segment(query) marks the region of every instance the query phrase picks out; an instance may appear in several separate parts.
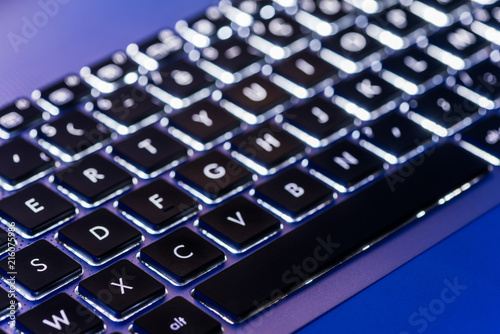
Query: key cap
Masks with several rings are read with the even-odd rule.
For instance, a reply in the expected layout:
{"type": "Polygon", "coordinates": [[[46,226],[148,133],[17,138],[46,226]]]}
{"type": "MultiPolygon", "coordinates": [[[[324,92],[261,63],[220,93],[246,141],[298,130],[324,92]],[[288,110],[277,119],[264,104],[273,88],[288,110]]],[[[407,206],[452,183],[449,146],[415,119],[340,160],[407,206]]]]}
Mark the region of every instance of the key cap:
{"type": "Polygon", "coordinates": [[[51,170],[56,164],[53,158],[40,149],[24,139],[19,137],[12,140],[0,146],[0,155],[3,159],[0,159],[0,184],[4,189],[9,190],[17,189],[43,176],[51,170]]]}
{"type": "MultiPolygon", "coordinates": [[[[279,13],[267,18],[260,18],[255,20],[251,28],[252,33],[248,39],[248,43],[260,51],[275,59],[283,59],[298,51],[305,48],[308,42],[306,38],[308,31],[295,21],[285,15],[279,13]]],[[[266,6],[260,11],[269,9],[272,13],[274,11],[271,6],[266,6]]]]}
{"type": "Polygon", "coordinates": [[[500,70],[499,65],[487,60],[459,73],[456,77],[458,86],[457,92],[462,96],[468,99],[486,109],[490,110],[499,106],[500,94],[500,70]]]}
{"type": "Polygon", "coordinates": [[[78,286],[77,293],[93,306],[99,306],[104,314],[114,321],[122,321],[157,301],[166,295],[166,290],[164,285],[127,260],[123,259],[111,265],[91,276],[81,281],[78,286]]]}
{"type": "Polygon", "coordinates": [[[428,24],[423,20],[411,12],[407,7],[400,5],[391,7],[382,12],[372,16],[368,20],[368,25],[366,29],[367,34],[377,40],[381,43],[390,47],[393,49],[398,50],[405,48],[412,44],[420,36],[425,33],[424,27],[428,24]]]}
{"type": "Polygon", "coordinates": [[[57,115],[60,111],[69,107],[83,100],[87,100],[91,98],[91,88],[85,84],[79,76],[75,74],[69,74],[62,80],[54,84],[40,90],[35,90],[32,94],[33,100],[36,100],[38,105],[53,115],[57,115]]]}
{"type": "Polygon", "coordinates": [[[12,231],[9,237],[9,235],[7,232],[2,229],[0,229],[0,255],[1,255],[7,251],[9,246],[12,245],[13,246],[14,246],[15,236],[12,231]],[[10,245],[9,245],[9,241],[10,243],[10,245]]]}
{"type": "Polygon", "coordinates": [[[42,112],[26,98],[19,98],[10,105],[3,107],[0,111],[0,137],[7,139],[11,136],[16,134],[36,124],[42,120],[42,112]]]}
{"type": "Polygon", "coordinates": [[[294,95],[300,98],[305,98],[314,95],[315,92],[322,90],[334,82],[334,78],[338,73],[337,69],[308,50],[305,50],[298,53],[278,64],[274,66],[274,70],[277,75],[271,76],[271,80],[276,84],[279,85],[294,95]]]}
{"type": "Polygon", "coordinates": [[[329,36],[351,25],[354,21],[355,16],[352,15],[353,9],[352,5],[342,1],[334,0],[305,0],[298,3],[300,10],[296,13],[295,18],[298,22],[322,36],[329,36]]]}
{"type": "Polygon", "coordinates": [[[464,6],[469,2],[466,0],[456,0],[452,1],[448,0],[421,0],[415,1],[409,7],[411,11],[425,20],[439,27],[443,27],[448,26],[454,22],[458,18],[460,13],[470,10],[464,6]]]}
{"type": "Polygon", "coordinates": [[[175,285],[184,285],[188,283],[221,264],[225,261],[225,254],[216,247],[186,227],[182,227],[142,249],[139,255],[139,259],[149,267],[166,279],[175,285]]]}
{"type": "Polygon", "coordinates": [[[283,103],[288,100],[290,96],[283,90],[260,75],[258,74],[245,79],[229,88],[223,92],[223,99],[220,104],[229,111],[248,123],[253,124],[260,123],[278,113],[283,111],[283,103]]]}
{"type": "Polygon", "coordinates": [[[183,38],[194,45],[199,48],[204,48],[208,46],[213,42],[219,40],[219,35],[224,36],[230,35],[232,32],[229,26],[231,22],[225,17],[217,6],[211,6],[205,10],[204,14],[197,16],[186,21],[181,20],[176,23],[175,28],[183,38]]]}
{"type": "Polygon", "coordinates": [[[475,19],[470,26],[471,30],[475,33],[479,35],[493,43],[500,44],[500,14],[499,9],[497,4],[489,6],[485,6],[482,8],[475,11],[473,15],[475,19]]]}
{"type": "Polygon", "coordinates": [[[360,29],[355,27],[351,27],[340,32],[330,37],[323,41],[323,48],[320,53],[321,57],[335,66],[348,73],[356,73],[369,66],[375,61],[380,60],[383,53],[379,52],[384,46],[371,37],[367,35],[360,29]]]}
{"type": "Polygon", "coordinates": [[[252,173],[242,165],[230,158],[217,151],[210,151],[204,155],[181,166],[175,170],[175,178],[178,180],[179,184],[194,194],[208,204],[218,203],[235,193],[240,191],[252,182],[253,178],[252,173]]]}
{"type": "Polygon", "coordinates": [[[399,99],[401,94],[399,90],[382,79],[370,71],[367,70],[355,76],[341,82],[334,87],[335,91],[334,102],[342,108],[360,119],[364,121],[376,118],[392,109],[396,106],[395,101],[399,99]]]}
{"type": "Polygon", "coordinates": [[[304,153],[305,149],[305,145],[299,140],[285,131],[280,127],[273,123],[266,123],[250,131],[237,137],[231,141],[231,148],[235,151],[234,155],[241,161],[259,173],[263,175],[273,174],[280,169],[298,160],[304,153]]]}
{"type": "Polygon", "coordinates": [[[199,284],[194,289],[193,296],[201,302],[223,314],[231,322],[241,322],[306,284],[318,276],[366,248],[414,218],[423,211],[427,211],[436,205],[440,199],[488,172],[488,165],[465,151],[450,144],[445,144],[426,156],[422,164],[409,163],[400,169],[350,198],[320,214],[307,223],[302,225],[199,284]],[[413,172],[409,175],[404,168],[410,168],[413,172]]]}
{"type": "Polygon", "coordinates": [[[251,248],[277,233],[281,227],[280,221],[275,217],[251,201],[242,196],[239,196],[219,206],[211,211],[200,216],[197,225],[206,235],[214,239],[233,253],[241,253],[251,248]]]}
{"type": "Polygon", "coordinates": [[[127,75],[132,73],[137,70],[137,65],[127,57],[126,53],[122,51],[117,51],[110,58],[101,62],[88,67],[84,67],[80,70],[80,74],[87,83],[104,93],[109,93],[115,90],[124,84],[124,79],[127,75]]]}
{"type": "Polygon", "coordinates": [[[150,71],[157,70],[160,63],[164,63],[175,59],[182,54],[182,48],[184,44],[183,40],[170,29],[163,29],[155,36],[138,43],[133,43],[127,46],[126,52],[133,60],[150,71]]]}
{"type": "Polygon", "coordinates": [[[176,165],[187,157],[188,153],[187,148],[163,132],[152,126],[139,130],[139,131],[113,145],[112,150],[116,160],[137,174],[142,178],[148,178],[155,177],[164,171],[176,165]]]}
{"type": "Polygon", "coordinates": [[[24,333],[49,334],[57,332],[60,333],[68,333],[74,331],[76,327],[80,333],[95,333],[103,331],[105,328],[103,321],[88,309],[65,293],[61,293],[25,312],[17,317],[16,325],[16,329],[24,333]]]}
{"type": "Polygon", "coordinates": [[[366,126],[361,129],[362,138],[360,144],[383,159],[392,164],[402,163],[419,153],[432,144],[432,134],[423,128],[419,126],[397,113],[393,113],[381,119],[372,125],[366,126]]]}
{"type": "Polygon", "coordinates": [[[341,192],[350,192],[367,183],[374,179],[376,175],[383,171],[383,162],[370,152],[357,146],[346,140],[343,140],[334,144],[325,150],[311,157],[308,161],[308,165],[312,170],[312,174],[341,192]]]}
{"type": "Polygon", "coordinates": [[[440,31],[429,37],[430,44],[427,48],[427,53],[438,60],[456,70],[461,70],[469,67],[479,60],[485,59],[489,53],[484,50],[488,50],[489,43],[483,38],[475,34],[460,23],[456,23],[448,28],[440,31]]]}
{"type": "Polygon", "coordinates": [[[113,258],[128,251],[141,243],[143,238],[140,232],[106,209],[101,208],[75,221],[59,230],[57,236],[57,240],[71,250],[78,256],[82,258],[90,264],[95,266],[104,264],[113,258]]]}
{"type": "Polygon", "coordinates": [[[492,115],[475,123],[465,131],[463,132],[461,145],[465,148],[489,162],[497,166],[500,165],[500,117],[497,115],[492,115]]]}
{"type": "Polygon", "coordinates": [[[222,81],[228,84],[239,81],[243,78],[258,72],[261,66],[259,63],[263,58],[263,54],[243,41],[235,37],[232,37],[225,40],[221,40],[210,46],[201,50],[202,58],[198,63],[199,67],[203,69],[208,73],[222,81]]]}
{"type": "Polygon", "coordinates": [[[382,62],[381,77],[395,86],[403,90],[410,95],[415,95],[420,94],[439,83],[443,80],[443,76],[446,72],[446,66],[428,55],[416,46],[412,46],[402,53],[389,57],[382,62]]]}
{"type": "Polygon", "coordinates": [[[3,277],[7,279],[14,275],[16,282],[15,288],[21,295],[30,300],[37,300],[42,298],[83,274],[83,270],[80,264],[51,244],[47,241],[42,239],[35,242],[21,249],[16,251],[15,260],[10,260],[7,257],[0,261],[0,272],[3,277]]]}
{"type": "Polygon", "coordinates": [[[98,154],[94,154],[83,159],[77,163],[61,170],[57,171],[54,176],[54,181],[59,187],[64,192],[71,198],[85,207],[91,207],[96,206],[132,186],[134,181],[131,175],[108,160],[98,154]]]}
{"type": "Polygon", "coordinates": [[[74,205],[41,183],[35,183],[21,190],[10,196],[0,200],[0,214],[4,220],[10,224],[14,223],[17,232],[26,238],[32,238],[37,236],[64,223],[76,214],[77,210],[74,205]]]}
{"type": "Polygon", "coordinates": [[[140,334],[192,333],[205,334],[215,334],[222,333],[222,328],[220,323],[209,316],[180,296],[177,296],[158,307],[136,319],[133,324],[133,330],[140,334]]]}
{"type": "Polygon", "coordinates": [[[288,131],[311,146],[316,147],[325,146],[330,142],[339,138],[347,134],[354,125],[354,118],[339,107],[331,103],[320,97],[315,97],[305,104],[294,107],[288,110],[283,114],[284,118],[283,128],[288,131]]]}
{"type": "Polygon", "coordinates": [[[204,100],[191,106],[179,113],[169,117],[170,125],[173,127],[169,129],[173,136],[180,139],[197,150],[207,150],[224,141],[232,137],[235,132],[240,128],[241,124],[239,120],[231,114],[227,113],[224,109],[208,100],[204,100]]]}
{"type": "MultiPolygon", "coordinates": [[[[11,311],[13,312],[17,311],[19,306],[18,301],[15,297],[14,293],[9,291],[9,292],[6,291],[2,289],[0,291],[0,319],[4,320],[5,319],[9,316],[11,311]]],[[[1,331],[0,332],[5,334],[5,332],[1,331]]]]}
{"type": "Polygon", "coordinates": [[[258,198],[260,203],[288,222],[294,222],[299,221],[331,202],[334,196],[333,191],[324,184],[296,168],[292,168],[283,172],[261,184],[256,187],[254,196],[258,198]]]}
{"type": "Polygon", "coordinates": [[[163,113],[163,104],[162,104],[140,88],[131,85],[127,85],[106,96],[99,98],[96,103],[98,108],[94,113],[95,117],[119,133],[124,134],[134,132],[138,129],[153,123],[159,119],[163,113]]]}
{"type": "Polygon", "coordinates": [[[161,233],[170,228],[186,220],[191,217],[199,211],[199,205],[197,201],[169,183],[162,179],[158,179],[120,198],[117,202],[117,208],[127,217],[132,219],[135,223],[144,228],[150,233],[155,234],[161,233]]]}
{"type": "Polygon", "coordinates": [[[479,107],[472,102],[460,96],[444,86],[439,86],[424,94],[413,102],[411,106],[412,111],[409,112],[409,117],[418,124],[442,137],[449,136],[462,129],[478,116],[479,107]]]}
{"type": "Polygon", "coordinates": [[[185,60],[180,60],[176,62],[168,64],[149,74],[150,81],[157,86],[149,85],[146,87],[149,93],[176,109],[186,107],[192,103],[207,97],[210,93],[210,89],[205,89],[213,84],[213,78],[200,69],[185,60]]]}
{"type": "Polygon", "coordinates": [[[37,131],[37,136],[41,145],[48,150],[55,153],[64,161],[68,162],[80,159],[84,156],[101,148],[111,137],[111,132],[107,127],[82,113],[77,111],[73,111],[62,116],[53,121],[43,124],[37,131]]]}

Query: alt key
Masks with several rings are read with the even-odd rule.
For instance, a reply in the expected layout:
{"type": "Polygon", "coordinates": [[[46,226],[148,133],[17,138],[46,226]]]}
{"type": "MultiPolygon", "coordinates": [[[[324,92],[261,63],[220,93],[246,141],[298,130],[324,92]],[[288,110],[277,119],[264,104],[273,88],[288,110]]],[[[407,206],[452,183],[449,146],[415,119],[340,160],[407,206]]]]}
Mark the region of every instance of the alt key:
{"type": "Polygon", "coordinates": [[[133,322],[133,331],[140,334],[160,334],[175,333],[179,334],[186,333],[209,334],[217,334],[222,332],[221,324],[181,297],[177,296],[158,307],[138,318],[133,322]]]}

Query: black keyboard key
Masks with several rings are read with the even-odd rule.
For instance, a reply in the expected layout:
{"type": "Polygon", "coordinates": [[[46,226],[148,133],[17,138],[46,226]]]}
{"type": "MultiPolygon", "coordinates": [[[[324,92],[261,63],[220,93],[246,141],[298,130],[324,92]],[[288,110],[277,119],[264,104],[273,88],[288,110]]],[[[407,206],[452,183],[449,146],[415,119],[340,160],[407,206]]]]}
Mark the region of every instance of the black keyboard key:
{"type": "Polygon", "coordinates": [[[98,209],[62,228],[58,232],[57,239],[76,254],[92,265],[102,265],[118,255],[123,253],[131,249],[141,243],[142,237],[140,232],[106,209],[98,209]]]}
{"type": "Polygon", "coordinates": [[[475,123],[465,131],[463,132],[461,145],[473,153],[481,157],[491,163],[497,166],[500,165],[500,116],[496,115],[492,115],[475,123]]]}
{"type": "Polygon", "coordinates": [[[159,119],[163,113],[163,105],[146,92],[135,86],[127,85],[106,96],[99,98],[96,103],[98,108],[94,114],[100,120],[121,134],[125,134],[136,131],[137,129],[151,124],[159,119]]]}
{"type": "Polygon", "coordinates": [[[367,35],[360,29],[355,27],[351,27],[340,32],[330,37],[323,41],[323,49],[320,54],[322,57],[333,65],[348,73],[356,73],[369,66],[375,61],[381,59],[383,53],[379,52],[384,47],[378,41],[367,35]]]}
{"type": "Polygon", "coordinates": [[[181,112],[169,117],[170,125],[174,128],[170,128],[171,133],[177,138],[179,138],[192,147],[199,151],[209,149],[218,144],[230,138],[236,130],[240,128],[241,124],[237,118],[227,112],[219,106],[207,100],[205,100],[189,107],[185,110],[181,112]]]}
{"type": "Polygon", "coordinates": [[[118,161],[137,174],[142,178],[154,177],[169,168],[176,165],[182,160],[186,158],[188,154],[186,147],[155,127],[151,126],[140,130],[112,146],[112,151],[118,161]]]}
{"type": "Polygon", "coordinates": [[[175,176],[179,183],[189,191],[193,193],[207,203],[218,203],[229,196],[240,191],[252,182],[253,176],[251,172],[241,164],[217,151],[210,151],[204,155],[183,165],[175,170],[175,176]]]}
{"type": "Polygon", "coordinates": [[[177,296],[158,307],[134,320],[133,327],[134,332],[141,334],[171,334],[178,333],[217,334],[222,333],[222,328],[220,323],[209,316],[180,296],[177,296]]]}
{"type": "Polygon", "coordinates": [[[247,78],[227,89],[223,93],[223,97],[222,106],[234,114],[248,123],[253,124],[260,123],[283,110],[283,103],[288,100],[290,96],[282,89],[260,75],[256,75],[247,78]]]}
{"type": "Polygon", "coordinates": [[[240,80],[248,75],[256,73],[260,68],[259,62],[263,59],[263,54],[243,41],[235,37],[220,41],[211,46],[203,49],[201,53],[203,57],[199,62],[199,66],[206,71],[223,82],[229,84],[240,80]]]}
{"type": "Polygon", "coordinates": [[[216,267],[224,262],[226,258],[224,253],[200,236],[186,227],[178,229],[153,243],[143,248],[140,253],[140,260],[175,285],[184,285],[216,267]]]}
{"type": "Polygon", "coordinates": [[[41,144],[51,152],[56,152],[61,159],[68,162],[79,159],[84,156],[102,147],[111,137],[111,132],[107,127],[88,116],[78,111],[73,111],[62,116],[53,121],[44,124],[38,129],[37,134],[41,144]]]}
{"type": "Polygon", "coordinates": [[[4,220],[14,224],[17,232],[27,238],[32,238],[41,234],[63,223],[75,215],[77,211],[74,205],[41,183],[35,183],[21,190],[10,196],[0,200],[0,213],[4,220]]]}
{"type": "MultiPolygon", "coordinates": [[[[10,315],[14,316],[15,312],[18,310],[19,305],[14,293],[10,291],[8,292],[2,289],[0,289],[0,319],[4,320],[8,317],[11,321],[10,316],[10,315]]],[[[0,333],[6,333],[4,332],[0,330],[0,333]]]]}
{"type": "Polygon", "coordinates": [[[373,124],[362,128],[361,132],[363,136],[360,142],[362,146],[366,148],[392,164],[402,163],[421,152],[432,143],[432,134],[418,125],[397,113],[392,113],[373,124]]]}
{"type": "Polygon", "coordinates": [[[281,86],[299,98],[306,98],[313,95],[317,91],[322,90],[333,83],[334,78],[338,73],[337,69],[322,59],[318,57],[311,51],[307,50],[300,52],[281,62],[274,66],[274,71],[280,77],[272,76],[273,82],[281,86]]]}
{"type": "Polygon", "coordinates": [[[43,89],[34,91],[32,94],[32,98],[44,109],[52,114],[57,115],[61,110],[73,105],[85,99],[90,99],[91,89],[88,85],[86,85],[78,75],[74,74],[66,75],[63,80],[43,89]]]}
{"type": "Polygon", "coordinates": [[[308,283],[313,279],[366,248],[414,218],[421,212],[433,208],[440,199],[488,172],[488,165],[460,148],[448,144],[436,149],[433,154],[427,156],[417,164],[410,163],[356,195],[318,215],[306,224],[302,225],[199,284],[193,292],[195,298],[220,312],[232,322],[240,322],[255,314],[308,283]],[[414,171],[409,176],[407,167],[414,171]]]}
{"type": "Polygon", "coordinates": [[[484,108],[490,110],[499,106],[500,94],[500,69],[496,63],[486,60],[464,71],[460,71],[456,77],[458,86],[457,92],[464,97],[470,100],[484,108]]]}
{"type": "Polygon", "coordinates": [[[120,198],[117,203],[118,209],[140,226],[144,227],[147,231],[153,234],[160,233],[193,216],[198,210],[199,205],[197,201],[177,188],[162,179],[158,179],[141,187],[120,198]]]}
{"type": "Polygon", "coordinates": [[[364,121],[376,118],[392,109],[396,106],[395,100],[401,97],[401,92],[395,87],[385,81],[371,71],[367,70],[357,75],[344,81],[334,87],[335,91],[334,102],[348,112],[354,115],[364,121]]]}
{"type": "Polygon", "coordinates": [[[27,299],[32,300],[40,299],[55,290],[82,275],[83,270],[79,263],[45,240],[40,240],[16,251],[14,262],[7,257],[0,261],[0,271],[2,276],[8,279],[15,276],[16,284],[16,290],[27,299]]]}
{"type": "MultiPolygon", "coordinates": [[[[0,229],[0,255],[4,253],[8,250],[9,246],[14,246],[15,244],[15,235],[13,232],[13,228],[11,228],[8,233],[2,229],[0,229]]],[[[8,225],[12,226],[11,224],[8,225]]]]}
{"type": "Polygon", "coordinates": [[[88,302],[92,305],[97,305],[112,321],[121,321],[133,315],[166,295],[166,290],[164,285],[127,260],[120,260],[91,276],[81,281],[78,286],[77,293],[88,302]]]}
{"type": "Polygon", "coordinates": [[[255,128],[251,131],[237,137],[231,141],[231,146],[234,150],[238,159],[258,172],[263,175],[272,174],[289,164],[294,162],[303,155],[306,147],[300,140],[290,134],[274,123],[267,123],[255,128]]]}
{"type": "Polygon", "coordinates": [[[475,19],[470,26],[472,31],[477,34],[483,37],[496,44],[500,44],[500,14],[498,4],[494,4],[489,6],[484,6],[483,8],[479,9],[474,12],[474,17],[475,19]]]}
{"type": "Polygon", "coordinates": [[[353,7],[346,2],[334,0],[305,0],[298,3],[300,11],[295,14],[295,19],[300,23],[315,32],[321,36],[329,36],[350,25],[354,22],[353,7]]]}
{"type": "Polygon", "coordinates": [[[425,33],[424,27],[428,24],[423,20],[411,12],[407,7],[400,5],[391,7],[382,12],[372,16],[368,21],[368,25],[366,29],[367,34],[376,39],[381,43],[390,47],[395,50],[399,50],[407,47],[415,41],[420,36],[425,33]]]}
{"type": "Polygon", "coordinates": [[[208,46],[213,42],[219,40],[220,36],[230,36],[232,32],[230,26],[229,28],[231,22],[226,18],[217,6],[211,6],[205,10],[204,14],[195,17],[186,21],[182,20],[178,21],[175,26],[176,29],[183,38],[194,45],[199,48],[204,48],[208,46]]]}
{"type": "Polygon", "coordinates": [[[43,176],[52,168],[56,165],[55,160],[43,151],[29,142],[22,138],[18,137],[0,146],[0,171],[0,185],[7,190],[11,190],[19,188],[30,182],[43,176]]]}
{"type": "Polygon", "coordinates": [[[313,174],[339,191],[344,192],[352,191],[372,180],[374,176],[383,171],[383,162],[373,154],[365,150],[346,140],[336,143],[324,151],[317,154],[309,159],[309,166],[312,170],[313,174]]]}
{"type": "Polygon", "coordinates": [[[309,31],[288,16],[278,13],[268,19],[259,19],[254,22],[251,28],[252,34],[248,39],[249,44],[259,50],[275,59],[283,59],[307,46],[307,41],[305,38],[309,31]]]}
{"type": "Polygon", "coordinates": [[[3,107],[0,111],[0,137],[4,138],[8,138],[12,135],[26,129],[42,120],[42,112],[26,98],[19,98],[10,105],[3,107]]]}
{"type": "Polygon", "coordinates": [[[127,54],[136,62],[148,70],[151,71],[157,70],[160,63],[172,60],[175,57],[181,54],[184,44],[183,40],[170,29],[163,29],[155,36],[146,40],[136,44],[134,43],[127,46],[127,54]]]}
{"type": "Polygon", "coordinates": [[[45,334],[60,333],[71,333],[78,329],[78,333],[97,333],[105,330],[105,326],[103,321],[88,309],[63,292],[40,304],[18,316],[16,320],[16,328],[23,333],[35,334],[45,334]]]}
{"type": "Polygon", "coordinates": [[[84,207],[91,207],[96,206],[133,185],[133,179],[131,175],[108,160],[98,154],[94,154],[83,159],[77,163],[59,171],[55,173],[54,181],[59,187],[73,199],[77,201],[84,207]]]}
{"type": "Polygon", "coordinates": [[[454,69],[459,70],[467,68],[478,60],[484,59],[489,54],[483,50],[490,45],[487,40],[472,32],[462,24],[457,23],[430,36],[429,41],[430,44],[427,48],[427,52],[433,57],[454,69]]]}
{"type": "Polygon", "coordinates": [[[202,70],[185,60],[180,60],[173,63],[170,63],[149,74],[151,82],[157,86],[148,85],[147,90],[156,97],[176,109],[185,107],[194,102],[206,97],[212,92],[207,88],[213,84],[214,79],[202,70]]]}
{"type": "Polygon", "coordinates": [[[316,211],[333,200],[333,191],[321,182],[311,176],[296,168],[291,168],[255,187],[255,195],[264,206],[277,214],[288,222],[299,221],[316,211]]]}
{"type": "Polygon", "coordinates": [[[460,13],[462,13],[468,9],[464,7],[470,1],[464,0],[419,0],[411,3],[410,10],[417,15],[431,23],[439,27],[444,27],[450,25],[458,18],[460,13]]]}
{"type": "Polygon", "coordinates": [[[425,128],[433,132],[442,137],[449,136],[460,130],[469,124],[471,119],[478,117],[479,106],[455,93],[449,89],[443,86],[438,86],[415,100],[410,104],[412,111],[408,114],[411,119],[425,128]]]}
{"type": "Polygon", "coordinates": [[[225,247],[234,253],[244,252],[259,243],[265,240],[279,231],[281,226],[280,221],[275,217],[251,201],[242,196],[239,196],[219,206],[211,211],[200,216],[197,226],[205,232],[210,238],[215,238],[217,242],[225,247]]]}
{"type": "Polygon", "coordinates": [[[80,70],[80,74],[87,83],[104,93],[109,93],[113,91],[124,84],[124,78],[130,73],[134,73],[137,69],[137,64],[132,61],[123,51],[117,51],[109,59],[88,67],[84,67],[80,70]]]}
{"type": "Polygon", "coordinates": [[[393,56],[389,57],[382,62],[382,67],[381,76],[387,81],[411,95],[419,94],[434,86],[442,81],[442,77],[446,72],[446,66],[428,55],[416,46],[412,46],[403,52],[393,56]]]}
{"type": "Polygon", "coordinates": [[[339,138],[347,134],[354,125],[354,118],[339,107],[320,97],[316,97],[305,104],[294,107],[288,110],[283,114],[284,118],[284,123],[283,127],[292,134],[301,139],[311,146],[316,147],[324,146],[330,142],[339,138]]]}

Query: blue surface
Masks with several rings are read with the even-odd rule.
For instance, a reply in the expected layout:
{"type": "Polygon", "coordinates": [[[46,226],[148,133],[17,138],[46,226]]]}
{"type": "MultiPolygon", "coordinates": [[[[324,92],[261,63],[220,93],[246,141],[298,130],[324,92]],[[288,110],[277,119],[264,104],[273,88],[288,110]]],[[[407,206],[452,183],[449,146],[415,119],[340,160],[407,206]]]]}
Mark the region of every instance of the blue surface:
{"type": "Polygon", "coordinates": [[[129,44],[150,36],[162,28],[173,28],[176,21],[202,12],[206,7],[217,2],[213,0],[184,0],[180,1],[168,0],[143,0],[139,1],[125,0],[22,0],[1,0],[0,8],[0,107],[21,96],[28,96],[33,91],[61,79],[65,74],[78,72],[80,68],[102,59],[117,50],[122,50],[129,44]]]}
{"type": "Polygon", "coordinates": [[[371,286],[357,295],[321,317],[298,332],[300,334],[336,332],[337,333],[395,333],[399,334],[422,333],[498,333],[500,329],[500,291],[499,287],[500,265],[500,256],[498,252],[498,241],[500,234],[500,207],[497,207],[371,286]]]}

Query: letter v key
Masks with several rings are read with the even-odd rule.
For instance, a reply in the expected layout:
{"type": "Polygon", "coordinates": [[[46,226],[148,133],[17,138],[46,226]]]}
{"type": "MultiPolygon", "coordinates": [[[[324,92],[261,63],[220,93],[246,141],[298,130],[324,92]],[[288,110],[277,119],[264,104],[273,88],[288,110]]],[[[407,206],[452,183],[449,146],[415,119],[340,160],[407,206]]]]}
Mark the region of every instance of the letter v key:
{"type": "Polygon", "coordinates": [[[236,223],[242,226],[246,226],[245,222],[244,221],[240,212],[238,210],[236,213],[236,217],[238,218],[234,218],[230,216],[226,217],[228,218],[226,219],[232,222],[236,223]]]}

